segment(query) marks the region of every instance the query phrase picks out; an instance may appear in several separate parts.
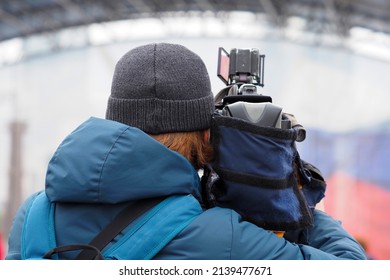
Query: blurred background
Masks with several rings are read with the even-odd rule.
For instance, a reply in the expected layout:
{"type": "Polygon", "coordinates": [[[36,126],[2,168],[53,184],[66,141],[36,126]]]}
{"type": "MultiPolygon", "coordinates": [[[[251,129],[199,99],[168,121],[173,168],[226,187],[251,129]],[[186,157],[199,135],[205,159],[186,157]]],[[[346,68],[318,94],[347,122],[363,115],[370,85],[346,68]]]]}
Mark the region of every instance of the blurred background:
{"type": "Polygon", "coordinates": [[[115,1],[91,0],[0,0],[0,260],[7,251],[7,238],[15,210],[28,195],[44,188],[46,168],[51,156],[64,137],[90,116],[104,117],[114,66],[118,59],[131,48],[150,42],[168,42],[182,44],[200,55],[205,62],[210,75],[214,94],[218,93],[224,86],[217,76],[218,47],[231,48],[258,48],[265,57],[265,85],[261,93],[272,96],[274,103],[283,107],[286,112],[293,113],[307,129],[307,139],[298,145],[301,157],[320,168],[328,183],[325,204],[326,211],[343,223],[344,227],[365,246],[370,257],[374,259],[390,259],[390,96],[390,0],[295,0],[291,1],[273,0],[119,0],[115,1]]]}

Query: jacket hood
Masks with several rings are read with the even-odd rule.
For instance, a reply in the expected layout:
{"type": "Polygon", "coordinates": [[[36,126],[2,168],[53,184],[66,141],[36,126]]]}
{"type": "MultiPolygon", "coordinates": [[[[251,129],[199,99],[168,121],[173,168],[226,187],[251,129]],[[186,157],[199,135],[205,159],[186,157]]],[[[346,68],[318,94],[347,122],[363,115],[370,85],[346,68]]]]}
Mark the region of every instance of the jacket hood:
{"type": "Polygon", "coordinates": [[[46,193],[51,202],[102,203],[117,203],[139,199],[177,194],[192,194],[200,200],[200,184],[198,174],[188,160],[178,153],[170,150],[139,129],[114,121],[92,117],[81,125],[67,137],[62,142],[50,160],[46,176],[46,193]]]}

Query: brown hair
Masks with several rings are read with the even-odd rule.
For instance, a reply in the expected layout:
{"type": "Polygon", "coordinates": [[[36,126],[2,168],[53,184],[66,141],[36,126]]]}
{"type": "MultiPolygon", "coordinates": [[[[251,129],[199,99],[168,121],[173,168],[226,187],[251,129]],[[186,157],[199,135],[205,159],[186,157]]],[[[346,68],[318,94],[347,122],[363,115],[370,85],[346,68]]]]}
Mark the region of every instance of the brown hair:
{"type": "Polygon", "coordinates": [[[212,157],[212,147],[210,143],[204,139],[204,135],[205,131],[180,132],[176,132],[154,135],[149,135],[168,148],[179,153],[189,160],[196,170],[201,168],[207,163],[211,161],[212,157]]]}

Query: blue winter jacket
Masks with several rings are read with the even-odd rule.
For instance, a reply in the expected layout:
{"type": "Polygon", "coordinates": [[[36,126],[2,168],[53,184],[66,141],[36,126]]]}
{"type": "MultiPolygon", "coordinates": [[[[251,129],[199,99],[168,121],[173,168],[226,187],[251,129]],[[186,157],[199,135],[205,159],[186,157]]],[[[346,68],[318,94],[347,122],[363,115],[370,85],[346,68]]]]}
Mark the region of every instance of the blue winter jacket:
{"type": "MultiPolygon", "coordinates": [[[[45,190],[47,196],[51,202],[56,202],[55,229],[58,246],[76,243],[87,243],[109,223],[128,201],[161,196],[191,194],[200,201],[201,197],[200,179],[197,172],[187,160],[179,154],[168,149],[140,130],[117,122],[95,118],[90,118],[79,127],[62,142],[50,161],[47,172],[45,190]]],[[[321,211],[314,211],[314,225],[307,233],[308,245],[295,244],[278,237],[273,233],[242,220],[238,213],[230,209],[216,207],[204,211],[157,254],[154,259],[219,259],[292,259],[296,260],[311,259],[365,259],[365,253],[361,247],[342,227],[340,223],[321,211]]],[[[6,259],[21,259],[21,236],[26,206],[33,195],[19,209],[15,217],[9,237],[9,250],[6,259]]],[[[70,254],[66,256],[71,258],[75,256],[70,254]]]]}

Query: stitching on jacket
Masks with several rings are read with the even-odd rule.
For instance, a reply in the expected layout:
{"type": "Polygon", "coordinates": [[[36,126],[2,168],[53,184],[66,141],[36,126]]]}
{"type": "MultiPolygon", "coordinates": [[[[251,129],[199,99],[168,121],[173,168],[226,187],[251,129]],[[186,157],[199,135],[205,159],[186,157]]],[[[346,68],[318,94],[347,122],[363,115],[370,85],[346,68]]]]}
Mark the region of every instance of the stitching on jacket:
{"type": "Polygon", "coordinates": [[[100,184],[101,185],[102,174],[108,158],[112,151],[118,141],[123,135],[130,127],[126,127],[115,140],[108,152],[103,162],[100,172],[99,176],[98,189],[98,198],[99,202],[101,198],[100,184]]]}

